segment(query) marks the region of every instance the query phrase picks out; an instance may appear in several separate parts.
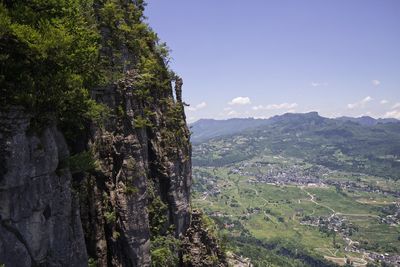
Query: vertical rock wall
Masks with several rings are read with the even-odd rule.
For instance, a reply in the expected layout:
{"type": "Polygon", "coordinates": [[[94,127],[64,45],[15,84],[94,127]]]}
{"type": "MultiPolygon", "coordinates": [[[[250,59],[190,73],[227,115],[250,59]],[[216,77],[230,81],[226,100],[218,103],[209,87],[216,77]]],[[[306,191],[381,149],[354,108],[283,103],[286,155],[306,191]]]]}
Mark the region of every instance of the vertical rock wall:
{"type": "Polygon", "coordinates": [[[52,125],[42,130],[41,134],[34,134],[29,132],[30,118],[20,110],[16,109],[7,112],[0,112],[0,152],[1,156],[0,189],[0,262],[8,266],[87,266],[87,257],[79,213],[78,204],[71,188],[71,175],[68,169],[60,169],[60,162],[68,157],[68,150],[62,134],[52,125]]]}
{"type": "MultiPolygon", "coordinates": [[[[134,82],[137,74],[133,71],[126,73],[126,77],[120,80],[116,85],[107,87],[93,92],[93,96],[97,101],[106,105],[116,113],[120,112],[119,116],[113,116],[101,127],[93,125],[92,130],[92,135],[89,141],[89,149],[93,152],[97,164],[97,168],[88,179],[81,183],[81,212],[85,230],[88,249],[91,255],[95,255],[97,262],[103,266],[108,264],[114,266],[148,266],[150,262],[150,226],[153,222],[149,218],[149,207],[156,198],[161,199],[167,206],[166,214],[159,214],[169,218],[165,224],[165,230],[171,226],[175,229],[175,237],[182,236],[190,224],[190,202],[191,170],[189,133],[184,120],[184,115],[181,111],[182,103],[173,99],[172,89],[164,94],[152,97],[152,101],[143,101],[135,97],[134,82]],[[137,117],[143,116],[145,110],[150,110],[152,116],[148,118],[148,126],[138,125],[137,117]],[[166,116],[172,111],[181,122],[174,126],[166,116]],[[181,131],[179,135],[173,132],[175,129],[181,131]]],[[[161,209],[155,212],[164,213],[161,209]]]]}

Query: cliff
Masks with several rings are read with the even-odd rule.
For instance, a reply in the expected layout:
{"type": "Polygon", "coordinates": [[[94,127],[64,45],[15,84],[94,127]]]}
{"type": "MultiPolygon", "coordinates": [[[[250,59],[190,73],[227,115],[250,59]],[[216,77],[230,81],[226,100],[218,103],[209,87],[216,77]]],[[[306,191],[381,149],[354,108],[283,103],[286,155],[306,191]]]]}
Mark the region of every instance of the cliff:
{"type": "Polygon", "coordinates": [[[71,188],[71,172],[67,169],[57,169],[62,158],[67,157],[69,152],[63,136],[52,124],[46,127],[40,136],[28,133],[30,117],[20,110],[14,109],[6,113],[2,113],[0,119],[1,126],[0,141],[1,151],[0,202],[0,262],[8,266],[38,266],[44,264],[51,266],[87,266],[87,257],[78,204],[71,188]]]}
{"type": "Polygon", "coordinates": [[[0,6],[0,12],[5,19],[1,22],[0,43],[2,48],[0,84],[2,108],[0,112],[0,263],[10,266],[226,266],[226,261],[216,239],[203,229],[196,216],[192,219],[190,206],[191,164],[190,134],[185,122],[184,105],[182,101],[182,79],[169,70],[167,64],[167,50],[154,33],[143,21],[144,2],[120,0],[71,1],[53,3],[42,1],[26,4],[6,2],[0,6]],[[200,259],[206,256],[213,260],[206,263],[200,259]],[[196,247],[201,247],[202,253],[196,255],[196,247]]]}
{"type": "Polygon", "coordinates": [[[96,169],[78,185],[81,198],[81,215],[83,219],[88,249],[102,265],[124,265],[124,262],[137,262],[139,267],[150,264],[150,239],[165,235],[178,238],[184,234],[190,223],[190,198],[191,170],[189,134],[182,111],[182,103],[174,100],[171,91],[160,97],[153,97],[152,101],[138,99],[132,86],[135,80],[135,74],[127,74],[118,84],[95,92],[95,98],[113,110],[120,108],[121,115],[109,119],[103,127],[92,126],[90,139],[88,143],[89,149],[93,152],[96,163],[96,169]],[[152,113],[146,125],[134,117],[143,116],[145,107],[152,113]],[[180,121],[172,120],[166,114],[176,117],[180,121]],[[167,233],[169,229],[173,229],[172,233],[167,233]]]}

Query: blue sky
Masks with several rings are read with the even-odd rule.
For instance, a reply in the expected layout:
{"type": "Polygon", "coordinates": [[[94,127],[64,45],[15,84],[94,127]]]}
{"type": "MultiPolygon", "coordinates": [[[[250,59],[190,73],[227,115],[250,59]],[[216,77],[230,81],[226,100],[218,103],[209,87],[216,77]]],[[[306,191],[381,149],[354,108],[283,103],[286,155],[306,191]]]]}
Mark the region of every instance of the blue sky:
{"type": "Polygon", "coordinates": [[[247,1],[231,0],[148,0],[146,15],[151,26],[172,50],[171,68],[184,78],[184,100],[191,105],[186,111],[190,123],[201,118],[266,117],[287,112],[298,112],[317,111],[324,116],[333,117],[345,115],[354,116],[369,115],[375,117],[400,117],[400,0],[251,0],[247,1]]]}

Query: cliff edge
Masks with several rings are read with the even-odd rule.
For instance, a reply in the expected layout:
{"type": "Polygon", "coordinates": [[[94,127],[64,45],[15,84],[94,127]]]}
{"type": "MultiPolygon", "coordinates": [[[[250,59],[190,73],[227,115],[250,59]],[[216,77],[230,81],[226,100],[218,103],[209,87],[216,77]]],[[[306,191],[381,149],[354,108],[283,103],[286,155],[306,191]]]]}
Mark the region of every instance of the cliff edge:
{"type": "Polygon", "coordinates": [[[227,266],[224,254],[218,245],[217,239],[201,228],[197,213],[192,216],[190,204],[191,172],[191,153],[190,134],[186,124],[182,96],[183,80],[168,68],[168,49],[143,20],[144,1],[98,0],[92,1],[68,0],[64,1],[37,1],[29,3],[6,1],[0,5],[1,20],[0,25],[1,66],[0,85],[1,95],[0,126],[0,264],[7,266],[227,266]],[[196,255],[196,245],[203,251],[196,255]],[[209,261],[201,261],[206,256],[209,261]]]}

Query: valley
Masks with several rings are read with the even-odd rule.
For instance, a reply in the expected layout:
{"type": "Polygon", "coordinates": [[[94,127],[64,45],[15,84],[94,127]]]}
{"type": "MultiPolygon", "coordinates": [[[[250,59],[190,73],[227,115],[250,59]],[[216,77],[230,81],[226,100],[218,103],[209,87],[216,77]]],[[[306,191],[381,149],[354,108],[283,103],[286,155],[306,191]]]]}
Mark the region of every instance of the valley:
{"type": "MultiPolygon", "coordinates": [[[[273,151],[270,146],[257,146],[258,155],[247,148],[248,140],[254,139],[254,131],[250,130],[246,133],[216,138],[194,146],[194,158],[214,158],[213,164],[198,164],[193,169],[194,186],[193,205],[203,209],[219,225],[221,236],[227,240],[227,246],[240,255],[250,258],[255,266],[329,266],[333,264],[359,266],[399,266],[400,259],[400,181],[366,173],[325,166],[308,157],[295,157],[273,151]],[[219,155],[238,155],[233,162],[223,162],[224,156],[219,155]]],[[[350,161],[355,158],[337,151],[336,155],[350,161]]],[[[271,140],[269,135],[256,137],[262,140],[271,140]]],[[[282,151],[288,151],[291,147],[282,146],[282,151]]],[[[325,146],[334,146],[326,141],[325,146]]],[[[301,140],[294,145],[301,144],[301,140]]]]}

